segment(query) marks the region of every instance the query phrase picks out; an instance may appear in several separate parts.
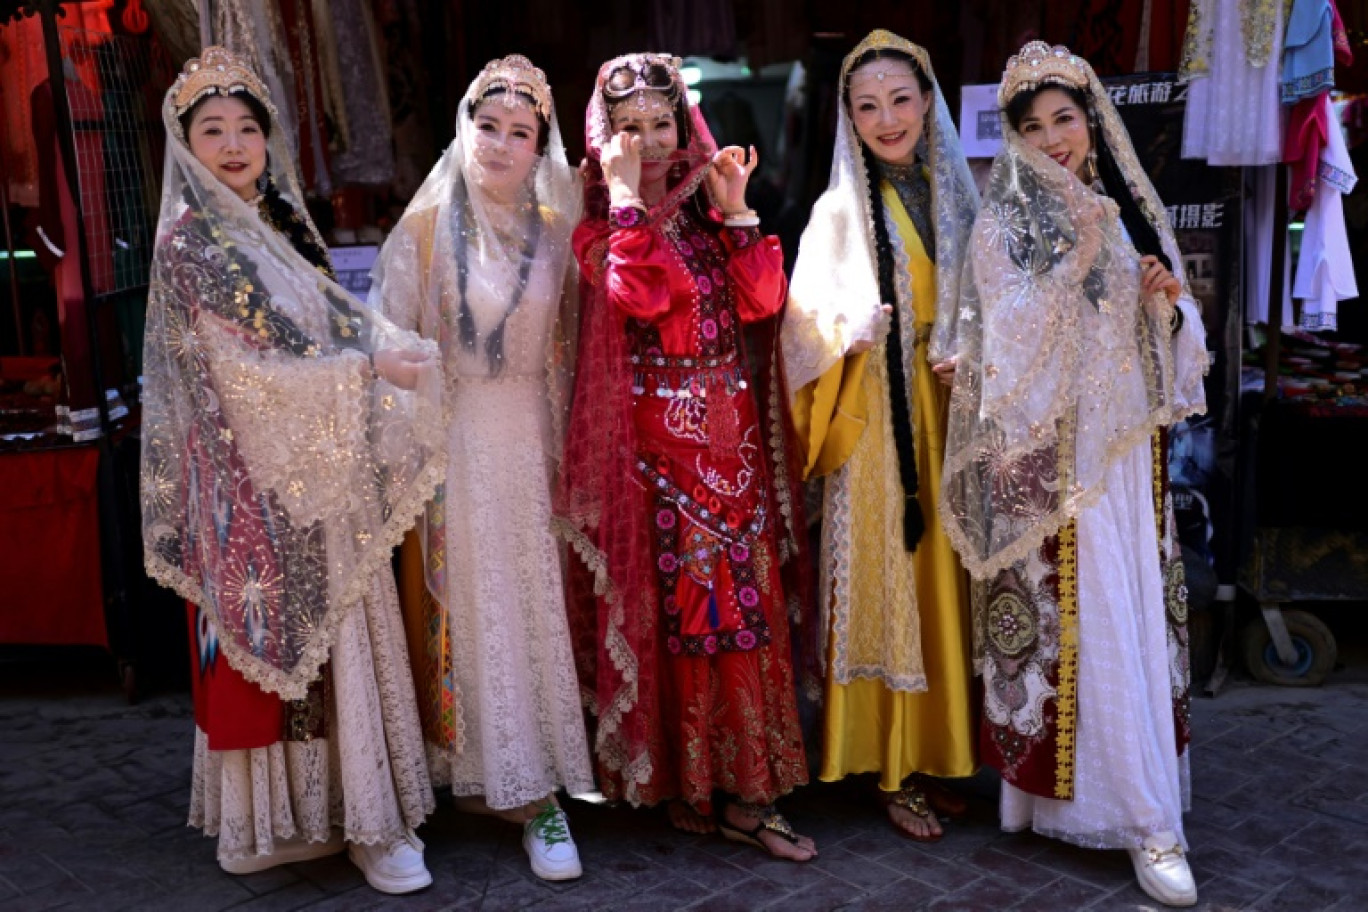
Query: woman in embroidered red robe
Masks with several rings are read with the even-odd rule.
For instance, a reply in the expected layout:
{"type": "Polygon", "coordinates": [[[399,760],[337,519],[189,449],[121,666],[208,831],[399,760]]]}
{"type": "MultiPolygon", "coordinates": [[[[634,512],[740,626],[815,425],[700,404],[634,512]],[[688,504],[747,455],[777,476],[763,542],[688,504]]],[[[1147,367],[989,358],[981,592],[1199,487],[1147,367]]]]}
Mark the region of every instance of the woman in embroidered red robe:
{"type": "Polygon", "coordinates": [[[771,803],[808,778],[796,711],[781,563],[798,563],[792,498],[781,400],[769,397],[768,370],[760,386],[768,420],[764,422],[743,347],[742,324],[771,320],[787,294],[778,241],[761,235],[743,196],[757,157],[736,147],[717,151],[702,119],[690,106],[674,59],[646,53],[605,63],[588,111],[586,217],[575,233],[575,249],[586,285],[576,386],[558,507],[559,527],[594,574],[594,592],[579,592],[580,666],[597,717],[596,752],[604,794],[642,805],[670,801],[672,820],[684,830],[710,831],[714,791],[725,794],[716,818],[724,835],[760,846],[776,856],[804,861],[816,855],[811,840],[795,835],[771,803]]]}

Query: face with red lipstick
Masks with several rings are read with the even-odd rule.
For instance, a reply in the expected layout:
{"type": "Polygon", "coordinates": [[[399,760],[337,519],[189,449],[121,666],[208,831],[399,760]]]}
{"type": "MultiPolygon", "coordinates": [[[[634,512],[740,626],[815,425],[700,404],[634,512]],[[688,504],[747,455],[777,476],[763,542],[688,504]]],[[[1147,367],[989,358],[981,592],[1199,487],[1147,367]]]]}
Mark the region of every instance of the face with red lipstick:
{"type": "Polygon", "coordinates": [[[257,180],[265,170],[267,159],[267,132],[257,114],[246,102],[236,96],[210,96],[195,106],[186,135],[191,153],[222,182],[243,200],[249,201],[257,195],[257,180]]]}
{"type": "Polygon", "coordinates": [[[862,143],[880,160],[889,164],[911,164],[915,161],[916,147],[921,137],[932,95],[924,89],[912,62],[894,57],[879,57],[854,69],[848,79],[847,98],[852,123],[862,143]]]}
{"type": "Polygon", "coordinates": [[[1093,147],[1086,112],[1072,96],[1059,88],[1047,88],[1035,95],[1029,107],[1022,115],[1016,128],[1026,142],[1047,155],[1086,182],[1088,154],[1093,147]]]}

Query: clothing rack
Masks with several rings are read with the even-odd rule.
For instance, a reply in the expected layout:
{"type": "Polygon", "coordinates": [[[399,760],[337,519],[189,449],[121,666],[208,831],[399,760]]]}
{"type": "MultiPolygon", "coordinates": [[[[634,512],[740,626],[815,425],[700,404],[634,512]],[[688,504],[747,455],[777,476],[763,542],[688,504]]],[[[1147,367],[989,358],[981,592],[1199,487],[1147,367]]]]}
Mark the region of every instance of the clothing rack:
{"type": "Polygon", "coordinates": [[[141,550],[135,543],[139,536],[136,489],[136,435],[120,432],[117,436],[111,421],[106,379],[112,367],[104,362],[98,315],[102,307],[107,306],[109,295],[97,295],[87,232],[87,213],[81,190],[77,131],[90,125],[73,117],[68,91],[68,79],[61,39],[61,20],[67,13],[59,0],[0,0],[0,28],[32,16],[39,18],[64,181],[74,209],[73,237],[67,238],[67,256],[76,256],[79,265],[81,292],[86,305],[86,340],[100,435],[90,443],[99,453],[96,486],[99,511],[101,569],[104,581],[104,608],[110,648],[118,662],[120,679],[130,703],[135,697],[134,670],[139,639],[131,610],[131,587],[138,582],[136,566],[141,560],[141,550]]]}

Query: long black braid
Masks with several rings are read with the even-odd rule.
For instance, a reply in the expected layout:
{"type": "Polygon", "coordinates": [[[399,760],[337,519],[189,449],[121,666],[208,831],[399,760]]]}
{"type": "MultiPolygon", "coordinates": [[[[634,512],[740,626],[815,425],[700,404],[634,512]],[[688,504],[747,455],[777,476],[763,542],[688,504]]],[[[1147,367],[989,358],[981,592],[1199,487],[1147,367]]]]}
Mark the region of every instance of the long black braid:
{"type": "MultiPolygon", "coordinates": [[[[868,187],[870,211],[873,224],[878,282],[881,301],[893,306],[890,329],[885,350],[889,383],[890,422],[896,450],[904,505],[903,538],[906,551],[915,551],[925,531],[925,518],[918,499],[919,486],[911,405],[908,395],[896,284],[894,279],[895,261],[892,244],[885,219],[885,211],[879,186],[879,171],[873,153],[860,141],[860,150],[868,187]]],[[[904,62],[912,69],[923,96],[933,90],[931,81],[912,56],[890,49],[870,49],[848,67],[852,74],[861,67],[878,59],[892,59],[904,62]]],[[[849,106],[849,90],[847,84],[844,101],[849,106]]]]}
{"type": "Polygon", "coordinates": [[[885,349],[889,384],[891,426],[896,450],[904,503],[903,539],[906,550],[914,552],[925,530],[925,520],[918,498],[919,485],[912,420],[912,407],[907,394],[907,380],[904,364],[897,290],[894,276],[895,258],[885,218],[885,209],[879,187],[878,172],[870,151],[861,143],[861,153],[868,180],[870,210],[873,224],[878,282],[881,301],[893,305],[890,328],[885,349]]]}

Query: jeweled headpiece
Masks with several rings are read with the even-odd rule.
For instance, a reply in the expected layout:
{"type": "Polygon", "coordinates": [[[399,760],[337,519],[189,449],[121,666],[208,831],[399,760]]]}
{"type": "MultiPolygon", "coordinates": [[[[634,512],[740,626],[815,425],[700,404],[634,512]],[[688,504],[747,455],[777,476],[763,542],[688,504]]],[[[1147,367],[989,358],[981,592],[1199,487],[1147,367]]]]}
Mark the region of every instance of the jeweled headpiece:
{"type": "Polygon", "coordinates": [[[608,62],[600,71],[604,74],[602,92],[609,106],[614,106],[636,95],[639,105],[646,105],[646,92],[656,92],[662,94],[671,105],[677,102],[683,90],[683,82],[679,71],[682,61],[673,55],[647,52],[625,55],[608,62]],[[623,70],[630,72],[634,77],[630,86],[613,86],[613,76],[623,70]]]}
{"type": "MultiPolygon", "coordinates": [[[[864,38],[844,59],[841,74],[841,89],[843,96],[848,89],[850,77],[855,67],[855,62],[871,51],[897,51],[910,56],[929,79],[932,73],[929,55],[924,48],[887,30],[876,29],[864,38]]],[[[881,81],[884,74],[879,74],[877,78],[881,81]]]]}
{"type": "Polygon", "coordinates": [[[1015,55],[1008,59],[998,93],[998,107],[1005,109],[1011,99],[1021,92],[1049,84],[1062,85],[1085,91],[1089,88],[1094,73],[1088,62],[1061,45],[1052,47],[1042,41],[1036,40],[1028,43],[1015,55]]]}
{"type": "Polygon", "coordinates": [[[503,91],[507,103],[512,104],[516,95],[522,95],[532,100],[535,111],[548,124],[552,116],[552,100],[550,88],[544,72],[524,56],[515,54],[488,62],[476,79],[473,96],[477,101],[492,92],[503,91]]]}
{"type": "Polygon", "coordinates": [[[173,128],[180,134],[180,118],[201,99],[211,94],[226,96],[242,93],[250,95],[265,107],[272,120],[276,119],[277,111],[264,84],[241,57],[221,46],[212,46],[205,49],[200,56],[187,61],[169,93],[175,112],[173,128]]]}

